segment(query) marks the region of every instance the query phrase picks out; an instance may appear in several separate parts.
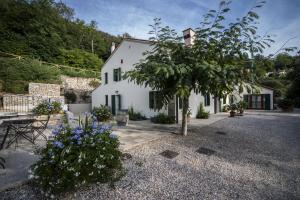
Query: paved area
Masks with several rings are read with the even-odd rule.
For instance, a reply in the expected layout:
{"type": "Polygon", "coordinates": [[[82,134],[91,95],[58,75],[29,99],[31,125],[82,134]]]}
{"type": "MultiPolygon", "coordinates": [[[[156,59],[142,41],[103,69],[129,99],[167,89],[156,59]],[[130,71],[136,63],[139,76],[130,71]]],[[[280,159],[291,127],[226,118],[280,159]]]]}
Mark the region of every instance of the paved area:
{"type": "MultiPolygon", "coordinates": [[[[140,145],[144,145],[150,142],[161,139],[163,137],[167,137],[171,134],[180,134],[181,128],[181,124],[164,125],[160,124],[154,124],[148,120],[141,121],[130,121],[128,126],[124,127],[113,127],[114,132],[119,136],[120,142],[120,150],[125,151],[140,145]]],[[[228,113],[220,113],[211,115],[209,119],[191,119],[188,126],[190,129],[194,127],[200,128],[211,124],[215,122],[228,117],[228,113]]]]}
{"type": "MultiPolygon", "coordinates": [[[[81,189],[74,195],[69,194],[59,199],[190,199],[289,199],[300,199],[300,115],[291,116],[275,115],[259,115],[251,113],[241,117],[225,118],[207,126],[190,126],[188,136],[184,137],[174,134],[170,134],[166,137],[126,150],[134,157],[123,162],[127,173],[123,179],[116,183],[115,188],[111,188],[106,184],[93,185],[81,189]],[[170,150],[180,154],[171,160],[160,155],[164,150],[170,150]],[[206,148],[214,152],[209,156],[198,152],[199,148],[206,148]]],[[[0,198],[7,199],[42,199],[32,186],[26,185],[0,193],[0,198]]]]}

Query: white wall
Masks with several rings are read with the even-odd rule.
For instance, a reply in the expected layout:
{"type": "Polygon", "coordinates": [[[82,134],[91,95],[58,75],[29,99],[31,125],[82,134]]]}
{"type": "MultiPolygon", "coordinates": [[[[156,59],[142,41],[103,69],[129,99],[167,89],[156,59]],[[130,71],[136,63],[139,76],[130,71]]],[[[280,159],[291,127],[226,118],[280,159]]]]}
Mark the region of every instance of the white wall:
{"type": "Polygon", "coordinates": [[[91,112],[91,104],[68,104],[68,110],[74,114],[80,114],[86,112],[91,112]]]}
{"type": "MultiPolygon", "coordinates": [[[[144,58],[143,53],[144,52],[152,48],[149,43],[145,42],[139,42],[123,40],[123,41],[101,70],[102,85],[95,89],[92,93],[92,107],[106,104],[105,103],[105,95],[108,95],[108,102],[111,107],[111,95],[121,95],[121,103],[122,109],[127,109],[132,106],[135,110],[140,112],[147,117],[151,117],[158,113],[153,110],[149,109],[149,91],[151,91],[150,87],[139,86],[127,80],[122,80],[118,82],[113,82],[113,69],[121,68],[122,74],[126,71],[133,69],[134,64],[138,63],[141,58],[144,58]],[[108,84],[105,84],[105,76],[106,71],[108,74],[108,84]],[[121,59],[123,59],[123,63],[121,63],[121,59]]],[[[159,112],[163,112],[167,113],[167,109],[164,109],[159,112]]]]}

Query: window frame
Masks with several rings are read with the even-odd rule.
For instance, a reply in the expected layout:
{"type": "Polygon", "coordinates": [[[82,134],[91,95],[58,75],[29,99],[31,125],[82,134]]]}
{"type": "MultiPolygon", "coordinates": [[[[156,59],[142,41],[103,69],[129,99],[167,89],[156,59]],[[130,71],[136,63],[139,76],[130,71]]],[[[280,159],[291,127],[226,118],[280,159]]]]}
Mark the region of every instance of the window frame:
{"type": "Polygon", "coordinates": [[[210,106],[210,94],[208,93],[204,95],[204,106],[210,106]]]}
{"type": "Polygon", "coordinates": [[[108,73],[106,71],[104,74],[104,84],[108,84],[108,73]]]}
{"type": "Polygon", "coordinates": [[[118,82],[122,80],[121,73],[121,68],[117,68],[113,69],[113,80],[116,82],[118,82]]]}

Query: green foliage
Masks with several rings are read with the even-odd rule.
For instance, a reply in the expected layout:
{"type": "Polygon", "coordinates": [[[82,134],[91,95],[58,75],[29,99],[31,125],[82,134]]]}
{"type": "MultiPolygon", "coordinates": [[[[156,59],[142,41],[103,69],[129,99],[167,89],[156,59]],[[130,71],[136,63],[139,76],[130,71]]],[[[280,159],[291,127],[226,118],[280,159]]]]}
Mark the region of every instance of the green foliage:
{"type": "Polygon", "coordinates": [[[209,117],[209,112],[206,112],[204,109],[203,103],[201,102],[198,108],[196,118],[199,119],[208,119],[209,117]]]}
{"type": "Polygon", "coordinates": [[[107,106],[101,105],[99,106],[101,107],[94,107],[92,111],[93,116],[95,116],[98,122],[105,122],[111,120],[113,116],[112,115],[112,114],[107,106]]]}
{"type": "Polygon", "coordinates": [[[151,122],[159,124],[174,124],[175,122],[175,118],[173,117],[171,117],[163,113],[160,113],[155,116],[151,118],[151,122]]]}
{"type": "Polygon", "coordinates": [[[133,108],[134,107],[130,107],[128,110],[129,120],[135,121],[146,120],[147,118],[139,112],[135,112],[133,108]]]}
{"type": "Polygon", "coordinates": [[[236,112],[238,108],[238,106],[237,105],[233,103],[234,104],[230,104],[228,108],[230,112],[236,112]]]}
{"type": "Polygon", "coordinates": [[[278,103],[278,105],[282,110],[287,111],[292,111],[293,109],[293,101],[290,99],[284,98],[286,99],[281,99],[278,103]]]}
{"type": "Polygon", "coordinates": [[[183,98],[183,107],[182,134],[186,136],[187,125],[186,121],[188,108],[188,99],[192,91],[196,93],[209,94],[216,96],[221,97],[232,92],[236,87],[243,88],[246,82],[250,83],[254,85],[256,81],[256,77],[252,70],[244,64],[250,61],[247,52],[256,53],[262,53],[265,47],[269,47],[270,43],[274,42],[269,35],[262,36],[258,35],[256,26],[259,17],[254,10],[262,6],[265,2],[260,2],[250,10],[241,18],[229,24],[226,18],[230,10],[229,6],[231,1],[221,1],[221,2],[218,10],[211,10],[205,15],[200,27],[196,28],[193,45],[189,46],[184,45],[180,36],[172,29],[168,26],[162,27],[160,19],[155,19],[150,32],[153,50],[146,53],[146,58],[138,63],[135,68],[125,74],[125,78],[129,78],[129,81],[133,81],[138,84],[151,87],[153,90],[161,92],[161,100],[165,105],[176,96],[183,98]]]}
{"type": "Polygon", "coordinates": [[[236,106],[237,106],[237,110],[241,113],[243,113],[243,111],[247,108],[248,104],[248,103],[244,101],[241,101],[237,103],[236,106]]]}
{"type": "Polygon", "coordinates": [[[229,105],[224,105],[222,109],[222,112],[228,112],[229,110],[229,105]]]}
{"type": "Polygon", "coordinates": [[[94,57],[92,63],[86,62],[81,67],[93,68],[96,66],[98,70],[101,65],[101,60],[105,60],[110,56],[109,48],[112,42],[118,43],[120,39],[103,32],[97,30],[97,24],[93,21],[87,23],[82,20],[74,18],[75,14],[73,10],[60,1],[58,2],[51,0],[36,0],[32,1],[16,0],[2,0],[0,4],[0,11],[1,15],[0,22],[0,47],[1,51],[27,56],[49,62],[61,64],[68,63],[77,65],[79,55],[73,59],[69,57],[60,57],[61,49],[67,49],[72,52],[63,52],[67,55],[72,55],[73,51],[80,49],[80,53],[85,55],[92,52],[92,40],[94,44],[94,57]],[[100,60],[100,65],[95,65],[95,61],[97,64],[100,60]]]}
{"type": "Polygon", "coordinates": [[[58,127],[53,131],[54,139],[47,142],[46,148],[41,151],[39,161],[31,167],[31,173],[30,177],[38,187],[39,186],[46,196],[46,197],[55,198],[60,193],[68,191],[75,191],[78,187],[90,184],[91,183],[112,181],[116,180],[120,173],[122,168],[121,158],[121,153],[118,148],[119,144],[119,141],[116,135],[112,134],[110,127],[103,125],[98,125],[90,119],[86,117],[85,122],[73,129],[67,126],[62,125],[58,127]]]}
{"type": "Polygon", "coordinates": [[[89,82],[89,86],[90,86],[94,88],[98,87],[100,84],[101,83],[97,80],[92,80],[89,82]]]}
{"type": "Polygon", "coordinates": [[[15,59],[0,58],[0,78],[3,82],[3,91],[13,93],[26,93],[28,86],[28,82],[54,83],[58,83],[59,70],[50,66],[46,65],[42,65],[38,60],[24,59],[19,60],[15,59]]]}
{"type": "Polygon", "coordinates": [[[103,64],[103,63],[102,59],[99,59],[97,55],[90,53],[80,49],[74,49],[70,50],[62,49],[60,50],[60,54],[57,58],[57,62],[62,64],[79,68],[83,68],[96,70],[100,70],[100,69],[103,64]]]}
{"type": "Polygon", "coordinates": [[[62,107],[60,102],[55,101],[51,102],[45,101],[36,106],[32,111],[34,114],[39,115],[45,115],[58,114],[62,111],[62,107]]]}
{"type": "Polygon", "coordinates": [[[295,106],[299,108],[300,108],[300,56],[296,56],[291,68],[291,71],[288,73],[287,78],[291,83],[288,88],[287,91],[287,98],[289,98],[293,100],[295,106]]]}
{"type": "Polygon", "coordinates": [[[66,99],[66,101],[68,104],[75,103],[77,99],[77,95],[72,91],[68,91],[64,93],[64,95],[66,99]]]}

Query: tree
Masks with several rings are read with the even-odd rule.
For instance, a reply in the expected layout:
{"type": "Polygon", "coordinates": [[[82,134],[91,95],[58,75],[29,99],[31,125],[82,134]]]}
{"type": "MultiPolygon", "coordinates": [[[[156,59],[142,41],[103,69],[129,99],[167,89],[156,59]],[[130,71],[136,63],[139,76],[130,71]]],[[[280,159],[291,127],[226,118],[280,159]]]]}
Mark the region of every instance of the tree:
{"type": "Polygon", "coordinates": [[[211,10],[205,15],[202,23],[202,27],[196,29],[195,42],[193,46],[186,46],[176,32],[168,26],[162,28],[160,19],[155,19],[152,28],[150,40],[153,47],[151,51],[145,53],[146,58],[137,64],[133,70],[126,72],[125,77],[137,84],[148,86],[160,92],[162,101],[166,106],[175,96],[183,99],[182,126],[182,134],[187,136],[187,113],[189,106],[189,98],[192,92],[205,94],[209,93],[213,94],[215,98],[220,98],[233,91],[238,86],[239,91],[242,92],[244,86],[254,85],[256,79],[251,69],[245,65],[249,60],[247,54],[262,53],[264,48],[272,41],[268,34],[262,37],[257,34],[257,28],[255,25],[259,17],[253,10],[262,6],[264,1],[255,6],[242,18],[233,23],[227,24],[225,21],[225,16],[230,10],[230,1],[221,1],[220,5],[218,10],[211,10]]]}

